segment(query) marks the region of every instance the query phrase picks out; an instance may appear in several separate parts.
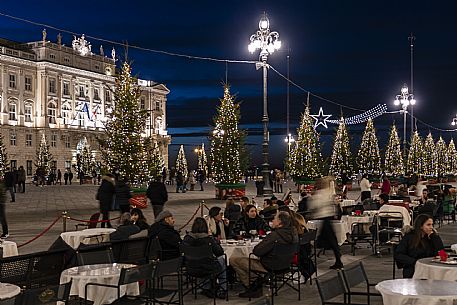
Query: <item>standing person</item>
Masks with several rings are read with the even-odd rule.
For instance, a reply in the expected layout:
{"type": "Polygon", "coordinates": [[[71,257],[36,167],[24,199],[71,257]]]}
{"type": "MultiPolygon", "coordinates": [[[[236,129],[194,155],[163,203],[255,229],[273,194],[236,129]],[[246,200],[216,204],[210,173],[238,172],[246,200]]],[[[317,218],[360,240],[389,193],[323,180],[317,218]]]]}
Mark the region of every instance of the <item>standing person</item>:
{"type": "Polygon", "coordinates": [[[179,193],[179,190],[182,190],[183,193],[185,193],[184,182],[184,177],[182,173],[180,172],[178,172],[176,178],[176,193],[179,193]]]}
{"type": "Polygon", "coordinates": [[[7,224],[5,207],[6,201],[6,195],[4,183],[0,182],[0,221],[2,228],[2,234],[0,238],[5,239],[9,237],[8,224],[7,224]]]}
{"type": "Polygon", "coordinates": [[[84,178],[85,174],[81,169],[78,174],[80,182],[80,186],[81,185],[84,183],[84,178]]]}
{"type": "Polygon", "coordinates": [[[93,169],[91,175],[92,173],[92,181],[95,186],[97,183],[97,174],[95,170],[96,169],[93,169]]]}
{"type": "Polygon", "coordinates": [[[56,184],[59,183],[59,185],[62,185],[61,178],[62,180],[62,175],[60,169],[58,169],[57,172],[57,177],[56,184]]]}
{"type": "Polygon", "coordinates": [[[67,169],[64,174],[64,182],[66,186],[69,178],[69,174],[67,169]]]}
{"type": "Polygon", "coordinates": [[[14,168],[13,171],[14,183],[13,188],[14,186],[14,192],[17,193],[18,191],[18,176],[19,174],[18,169],[14,168]]]}
{"type": "Polygon", "coordinates": [[[384,175],[383,178],[382,186],[381,187],[380,194],[384,194],[389,195],[391,190],[391,184],[389,179],[388,179],[387,175],[384,175]]]}
{"type": "Polygon", "coordinates": [[[25,193],[25,189],[26,173],[23,167],[24,166],[20,166],[18,172],[18,187],[20,192],[25,193]]]}
{"type": "Polygon", "coordinates": [[[206,179],[205,174],[203,170],[199,170],[198,173],[198,177],[197,179],[200,185],[200,191],[204,191],[203,186],[203,184],[206,179]]]}
{"type": "Polygon", "coordinates": [[[71,185],[72,184],[73,174],[70,168],[69,173],[69,184],[71,185]]]}
{"type": "Polygon", "coordinates": [[[110,228],[112,227],[109,221],[109,212],[111,208],[113,201],[113,197],[115,193],[115,182],[113,174],[108,174],[102,177],[102,182],[97,192],[96,199],[99,200],[100,207],[100,211],[104,217],[102,219],[106,221],[101,223],[101,227],[104,228],[106,223],[107,227],[110,228]]]}
{"type": "Polygon", "coordinates": [[[4,177],[4,181],[6,189],[10,192],[11,198],[11,202],[15,202],[14,182],[14,175],[10,168],[7,168],[4,177]]]}
{"type": "Polygon", "coordinates": [[[370,199],[371,197],[371,187],[372,185],[368,179],[368,174],[363,174],[362,179],[360,182],[361,194],[361,199],[362,203],[365,199],[370,199]]]}
{"type": "Polygon", "coordinates": [[[146,195],[149,200],[154,212],[154,217],[157,218],[160,212],[162,212],[164,205],[168,200],[168,195],[167,190],[165,186],[161,181],[161,177],[159,175],[158,177],[150,183],[147,190],[146,195]]]}
{"type": "Polygon", "coordinates": [[[189,177],[190,187],[190,191],[194,191],[195,189],[195,185],[197,181],[196,178],[197,172],[193,170],[189,172],[189,175],[190,179],[189,177]]]}
{"type": "Polygon", "coordinates": [[[116,181],[115,188],[115,207],[119,207],[121,214],[130,212],[130,204],[129,199],[132,197],[130,188],[125,178],[120,178],[120,179],[116,181]]]}

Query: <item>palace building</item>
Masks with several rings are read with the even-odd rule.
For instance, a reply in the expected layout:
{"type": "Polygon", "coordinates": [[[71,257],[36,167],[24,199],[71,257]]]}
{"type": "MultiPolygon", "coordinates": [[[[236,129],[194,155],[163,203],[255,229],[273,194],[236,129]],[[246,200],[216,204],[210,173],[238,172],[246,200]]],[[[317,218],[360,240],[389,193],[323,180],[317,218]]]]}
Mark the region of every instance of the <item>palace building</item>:
{"type": "MultiPolygon", "coordinates": [[[[103,46],[100,46],[99,54],[94,54],[90,44],[84,37],[74,38],[71,46],[62,45],[62,35],[58,35],[56,43],[48,41],[46,32],[44,29],[41,41],[21,43],[0,39],[0,103],[1,107],[0,116],[1,131],[11,167],[16,168],[23,166],[29,179],[35,172],[36,151],[44,134],[54,159],[51,168],[60,169],[63,173],[65,169],[74,168],[78,157],[84,147],[88,148],[95,162],[101,161],[97,137],[103,136],[105,115],[111,111],[114,104],[113,93],[115,78],[116,56],[114,47],[109,57],[104,54],[103,46]]],[[[170,140],[166,127],[166,103],[169,90],[165,85],[151,80],[138,79],[138,84],[141,90],[141,96],[138,107],[147,110],[150,114],[144,134],[156,139],[165,161],[165,166],[168,166],[168,147],[170,140]]]]}

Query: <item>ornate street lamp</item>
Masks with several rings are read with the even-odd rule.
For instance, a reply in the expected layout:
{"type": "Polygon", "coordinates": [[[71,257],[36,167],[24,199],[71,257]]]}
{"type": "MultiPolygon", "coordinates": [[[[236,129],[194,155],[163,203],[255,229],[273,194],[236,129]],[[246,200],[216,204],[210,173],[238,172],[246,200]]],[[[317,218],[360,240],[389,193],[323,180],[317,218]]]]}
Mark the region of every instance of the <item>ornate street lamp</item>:
{"type": "Polygon", "coordinates": [[[457,124],[457,113],[456,115],[452,120],[451,124],[452,126],[456,126],[457,124]]]}
{"type": "Polygon", "coordinates": [[[412,94],[408,92],[408,88],[406,84],[404,84],[399,95],[397,95],[395,100],[393,104],[397,106],[401,105],[402,107],[402,111],[404,115],[404,125],[403,127],[404,131],[403,146],[404,158],[406,155],[406,146],[407,142],[406,137],[406,123],[407,109],[409,105],[414,106],[416,102],[414,98],[413,94],[412,94]]]}
{"type": "Polygon", "coordinates": [[[260,50],[259,61],[256,65],[257,70],[263,67],[263,116],[262,120],[263,126],[263,158],[262,173],[264,184],[263,195],[271,195],[273,192],[270,186],[269,179],[269,140],[268,125],[269,119],[268,115],[267,92],[267,69],[269,68],[267,61],[268,56],[281,47],[281,42],[279,39],[279,33],[275,31],[270,31],[269,24],[269,20],[264,12],[264,14],[259,22],[259,29],[255,34],[251,35],[248,49],[252,54],[258,49],[260,50]]]}

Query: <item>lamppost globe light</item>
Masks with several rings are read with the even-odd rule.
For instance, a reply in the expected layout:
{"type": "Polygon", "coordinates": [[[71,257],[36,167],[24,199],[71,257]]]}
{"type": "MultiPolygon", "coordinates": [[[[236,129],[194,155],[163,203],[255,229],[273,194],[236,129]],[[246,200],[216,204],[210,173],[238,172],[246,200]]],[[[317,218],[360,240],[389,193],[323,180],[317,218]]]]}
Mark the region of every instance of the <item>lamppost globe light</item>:
{"type": "Polygon", "coordinates": [[[401,88],[401,93],[404,94],[408,94],[408,87],[406,85],[402,85],[404,86],[401,88]]]}
{"type": "Polygon", "coordinates": [[[412,99],[411,97],[410,102],[411,105],[415,105],[416,103],[416,101],[413,97],[412,99]]]}
{"type": "Polygon", "coordinates": [[[267,30],[269,27],[269,20],[266,15],[263,16],[259,22],[259,29],[262,30],[267,30]]]}
{"type": "Polygon", "coordinates": [[[451,123],[452,126],[455,126],[456,124],[455,120],[454,119],[451,123]]]}
{"type": "Polygon", "coordinates": [[[399,106],[400,105],[400,101],[398,98],[394,100],[394,104],[395,106],[399,106]]]}

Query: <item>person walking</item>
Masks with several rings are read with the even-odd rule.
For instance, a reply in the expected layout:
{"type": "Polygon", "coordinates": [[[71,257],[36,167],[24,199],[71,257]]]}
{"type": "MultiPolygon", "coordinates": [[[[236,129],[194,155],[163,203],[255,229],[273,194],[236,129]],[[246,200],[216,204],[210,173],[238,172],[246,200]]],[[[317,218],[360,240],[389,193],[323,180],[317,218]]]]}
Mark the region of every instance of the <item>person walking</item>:
{"type": "Polygon", "coordinates": [[[18,172],[18,188],[20,192],[25,193],[25,189],[26,173],[23,167],[24,166],[20,166],[18,172]]]}
{"type": "Polygon", "coordinates": [[[64,184],[67,185],[69,177],[69,174],[67,169],[64,174],[64,184]]]}
{"type": "Polygon", "coordinates": [[[71,185],[72,184],[73,174],[71,170],[69,172],[69,184],[71,185]]]}
{"type": "Polygon", "coordinates": [[[200,191],[204,191],[203,186],[203,184],[206,179],[205,175],[204,170],[200,169],[198,172],[198,177],[197,179],[200,185],[200,191]]]}
{"type": "Polygon", "coordinates": [[[62,185],[61,178],[62,180],[62,175],[60,169],[58,169],[57,172],[57,177],[56,184],[59,183],[59,185],[62,185]]]}
{"type": "Polygon", "coordinates": [[[4,181],[6,189],[10,192],[11,198],[11,202],[15,202],[14,181],[14,173],[9,169],[11,168],[7,168],[4,177],[4,181]]]}
{"type": "Polygon", "coordinates": [[[149,200],[154,212],[154,217],[157,218],[160,212],[162,212],[164,205],[168,200],[168,195],[167,190],[164,184],[163,184],[160,176],[158,176],[157,178],[150,183],[147,190],[146,195],[149,200]]]}
{"type": "Polygon", "coordinates": [[[361,199],[362,203],[365,199],[371,199],[371,187],[372,185],[368,179],[368,174],[363,174],[362,179],[360,182],[361,195],[361,199]]]}
{"type": "Polygon", "coordinates": [[[0,238],[5,239],[9,237],[8,225],[7,223],[5,207],[6,203],[6,194],[5,187],[3,183],[0,183],[0,221],[2,228],[2,233],[0,237],[0,238]]]}
{"type": "Polygon", "coordinates": [[[101,227],[104,228],[106,223],[106,227],[110,228],[112,227],[109,221],[109,212],[111,209],[113,202],[113,197],[115,193],[115,182],[113,174],[108,174],[102,177],[102,182],[97,192],[96,199],[99,200],[100,208],[100,213],[102,213],[104,222],[101,223],[101,227]]]}

